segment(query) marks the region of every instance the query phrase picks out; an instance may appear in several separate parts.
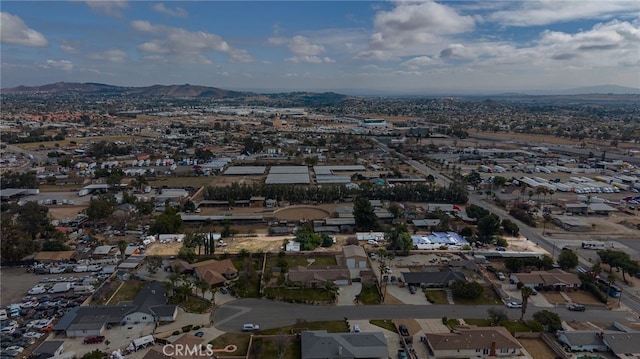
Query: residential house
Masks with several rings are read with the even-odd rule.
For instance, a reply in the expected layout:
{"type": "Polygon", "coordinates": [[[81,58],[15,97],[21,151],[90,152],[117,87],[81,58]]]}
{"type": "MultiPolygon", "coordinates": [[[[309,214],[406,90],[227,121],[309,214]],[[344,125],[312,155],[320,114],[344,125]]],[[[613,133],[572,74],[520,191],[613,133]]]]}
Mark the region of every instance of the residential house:
{"type": "Polygon", "coordinates": [[[338,266],[297,266],[290,268],[287,274],[288,276],[288,280],[294,283],[305,285],[324,285],[329,282],[339,285],[347,285],[351,283],[351,277],[349,269],[345,266],[338,266]]]}
{"type": "Polygon", "coordinates": [[[352,269],[362,269],[367,268],[367,255],[363,247],[356,245],[344,245],[343,248],[343,254],[347,268],[352,269]]]}
{"type": "Polygon", "coordinates": [[[613,353],[616,358],[623,359],[640,358],[640,336],[640,332],[615,332],[617,333],[607,332],[603,336],[602,340],[613,353]]]}
{"type": "Polygon", "coordinates": [[[198,278],[202,279],[208,283],[212,287],[222,286],[227,281],[236,278],[238,274],[238,271],[235,267],[230,259],[226,259],[218,261],[213,259],[197,263],[193,263],[192,266],[194,268],[195,274],[198,278]]]}
{"type": "Polygon", "coordinates": [[[581,285],[581,281],[577,275],[573,273],[566,272],[559,268],[555,268],[548,271],[534,271],[527,273],[513,273],[510,277],[511,281],[515,283],[521,282],[526,286],[533,288],[539,287],[546,288],[551,288],[558,290],[576,289],[581,285]]]}
{"type": "Polygon", "coordinates": [[[459,326],[454,329],[452,333],[425,333],[426,344],[430,352],[432,353],[431,358],[439,359],[442,358],[478,358],[501,357],[515,357],[523,355],[523,348],[519,343],[509,332],[505,327],[491,327],[459,326]]]}
{"type": "Polygon", "coordinates": [[[144,286],[136,296],[133,301],[104,306],[79,306],[68,311],[54,327],[54,331],[64,331],[67,337],[83,337],[93,335],[102,335],[109,325],[124,325],[128,322],[145,322],[174,321],[177,315],[177,306],[167,304],[166,290],[163,283],[155,281],[144,286]]]}
{"type": "Polygon", "coordinates": [[[45,341],[32,352],[32,357],[36,359],[42,359],[60,356],[64,349],[64,341],[53,340],[51,341],[45,341]]]}
{"type": "Polygon", "coordinates": [[[136,296],[132,302],[136,309],[125,315],[124,320],[130,323],[150,323],[162,321],[174,321],[177,315],[177,305],[167,304],[168,298],[165,286],[163,282],[154,281],[144,286],[136,296]]]}
{"type": "Polygon", "coordinates": [[[341,359],[345,358],[356,359],[380,359],[389,357],[386,339],[382,332],[340,333],[328,333],[325,331],[304,331],[301,335],[301,359],[341,359]]]}
{"type": "Polygon", "coordinates": [[[453,281],[458,280],[467,281],[463,273],[448,268],[442,271],[433,272],[424,270],[419,272],[401,272],[402,277],[404,282],[410,285],[422,287],[448,287],[453,281]]]}
{"type": "Polygon", "coordinates": [[[567,348],[572,351],[587,351],[591,352],[596,351],[605,351],[608,349],[602,338],[604,333],[592,330],[572,330],[570,331],[560,331],[556,333],[558,341],[567,348]]]}

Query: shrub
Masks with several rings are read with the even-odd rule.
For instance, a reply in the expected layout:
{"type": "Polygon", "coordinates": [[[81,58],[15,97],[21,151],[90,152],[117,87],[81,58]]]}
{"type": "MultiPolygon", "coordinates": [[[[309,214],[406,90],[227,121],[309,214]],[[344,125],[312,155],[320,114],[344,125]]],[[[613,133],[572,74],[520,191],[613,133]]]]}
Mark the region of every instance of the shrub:
{"type": "Polygon", "coordinates": [[[180,331],[177,331],[177,330],[173,332],[172,335],[179,335],[180,333],[180,331]]]}
{"type": "Polygon", "coordinates": [[[192,325],[187,325],[183,327],[182,328],[183,333],[187,333],[187,332],[191,331],[192,327],[192,325]]]}

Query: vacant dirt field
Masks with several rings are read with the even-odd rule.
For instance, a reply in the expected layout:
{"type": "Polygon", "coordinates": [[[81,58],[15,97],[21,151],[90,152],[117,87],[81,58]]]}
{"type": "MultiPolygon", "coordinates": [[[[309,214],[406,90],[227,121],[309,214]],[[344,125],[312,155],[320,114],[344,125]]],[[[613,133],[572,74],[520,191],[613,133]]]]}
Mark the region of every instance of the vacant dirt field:
{"type": "Polygon", "coordinates": [[[75,218],[77,214],[88,207],[88,205],[68,205],[64,206],[49,206],[49,215],[54,219],[61,220],[65,218],[75,218]]]}
{"type": "Polygon", "coordinates": [[[330,216],[329,212],[320,208],[308,207],[292,207],[286,208],[280,210],[274,211],[274,216],[279,219],[288,220],[308,220],[321,219],[326,218],[330,216]]]}
{"type": "Polygon", "coordinates": [[[545,343],[539,338],[519,338],[518,340],[531,356],[535,359],[542,359],[555,358],[556,356],[555,352],[545,343]]]}

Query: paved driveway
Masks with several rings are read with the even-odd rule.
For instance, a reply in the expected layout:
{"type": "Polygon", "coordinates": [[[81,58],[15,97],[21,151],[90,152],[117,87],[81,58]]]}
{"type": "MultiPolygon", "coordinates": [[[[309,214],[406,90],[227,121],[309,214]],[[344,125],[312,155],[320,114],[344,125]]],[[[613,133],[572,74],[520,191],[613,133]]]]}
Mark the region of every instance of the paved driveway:
{"type": "MultiPolygon", "coordinates": [[[[538,307],[543,308],[550,308],[555,306],[548,302],[544,296],[539,294],[540,295],[531,295],[528,301],[530,306],[538,307]]],[[[512,284],[502,284],[502,290],[509,295],[511,299],[521,302],[522,297],[521,295],[521,291],[517,289],[516,285],[512,284]]]]}
{"type": "Polygon", "coordinates": [[[427,300],[425,295],[421,288],[417,288],[415,294],[411,294],[408,286],[401,287],[398,285],[389,284],[387,287],[387,295],[391,295],[396,298],[400,301],[405,304],[418,305],[431,305],[427,300]]]}
{"type": "Polygon", "coordinates": [[[355,296],[360,294],[362,287],[362,283],[355,282],[350,285],[338,286],[338,292],[337,301],[336,305],[341,306],[351,306],[355,305],[355,296]]]}

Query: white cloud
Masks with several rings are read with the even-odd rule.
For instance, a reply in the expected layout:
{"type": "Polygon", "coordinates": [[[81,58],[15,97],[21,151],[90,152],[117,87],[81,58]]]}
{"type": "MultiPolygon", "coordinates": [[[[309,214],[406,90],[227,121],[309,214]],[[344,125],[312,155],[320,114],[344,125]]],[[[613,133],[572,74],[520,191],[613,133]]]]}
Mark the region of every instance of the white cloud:
{"type": "Polygon", "coordinates": [[[489,17],[490,20],[505,25],[510,26],[523,27],[535,25],[544,25],[582,19],[610,19],[616,16],[626,16],[628,17],[637,16],[640,9],[640,2],[635,0],[631,1],[605,0],[607,1],[566,1],[544,0],[540,1],[530,0],[525,1],[514,2],[518,8],[493,12],[489,17]]]}
{"type": "Polygon", "coordinates": [[[152,9],[156,11],[170,16],[183,18],[188,16],[188,12],[184,9],[180,7],[177,7],[174,9],[167,8],[163,3],[157,3],[152,6],[152,9]]]}
{"type": "Polygon", "coordinates": [[[359,59],[363,60],[386,61],[394,58],[394,56],[390,51],[382,50],[367,50],[361,52],[357,54],[356,58],[359,59]]]}
{"type": "Polygon", "coordinates": [[[397,2],[395,8],[389,11],[380,11],[375,15],[374,23],[376,32],[370,37],[369,44],[370,49],[397,50],[406,51],[419,45],[439,43],[442,36],[468,32],[473,30],[475,26],[475,21],[473,17],[460,15],[453,8],[434,2],[428,1],[423,3],[397,2]]]}
{"type": "Polygon", "coordinates": [[[0,42],[4,44],[19,45],[29,47],[45,47],[49,45],[49,43],[45,36],[39,32],[28,27],[20,17],[4,12],[0,12],[0,42]]]}
{"type": "Polygon", "coordinates": [[[108,16],[117,17],[123,17],[123,10],[129,7],[128,1],[124,0],[89,0],[84,2],[90,7],[92,11],[103,14],[108,16]]]}
{"type": "Polygon", "coordinates": [[[297,56],[286,58],[285,61],[293,63],[303,63],[314,64],[329,63],[333,63],[336,61],[335,60],[328,57],[323,57],[307,55],[300,55],[302,56],[297,56]]]}
{"type": "Polygon", "coordinates": [[[142,32],[152,34],[159,37],[140,44],[136,48],[142,52],[155,55],[164,54],[171,55],[187,62],[192,62],[208,64],[212,62],[204,54],[208,52],[219,52],[228,54],[230,61],[244,63],[253,61],[251,55],[245,50],[232,48],[223,38],[218,35],[202,31],[191,32],[181,28],[177,28],[163,25],[153,25],[147,21],[138,20],[130,22],[133,29],[142,32]]]}
{"type": "Polygon", "coordinates": [[[298,35],[291,38],[275,37],[268,38],[268,44],[280,46],[286,45],[288,49],[294,56],[285,59],[285,61],[293,63],[321,64],[324,63],[334,63],[335,59],[325,56],[319,56],[327,51],[323,45],[311,42],[307,37],[298,35]]]}
{"type": "Polygon", "coordinates": [[[92,54],[88,57],[95,60],[105,60],[110,62],[114,62],[118,63],[123,62],[128,59],[128,55],[122,50],[114,49],[92,54]]]}
{"type": "Polygon", "coordinates": [[[40,65],[40,67],[47,69],[57,69],[69,72],[70,71],[72,71],[74,66],[72,62],[68,60],[47,60],[46,62],[40,65]]]}
{"type": "Polygon", "coordinates": [[[437,63],[437,61],[433,59],[428,56],[419,56],[406,61],[400,64],[403,66],[413,70],[419,69],[419,68],[432,65],[437,63]]]}

